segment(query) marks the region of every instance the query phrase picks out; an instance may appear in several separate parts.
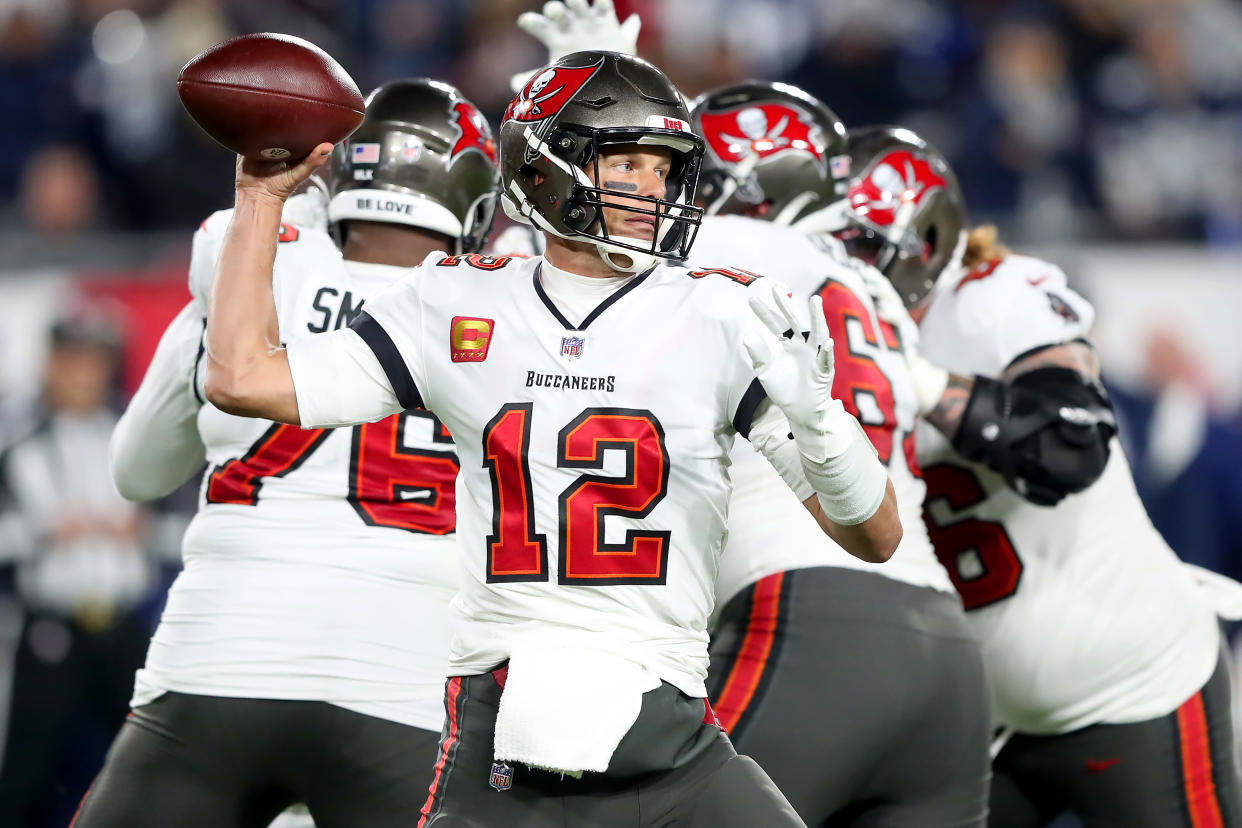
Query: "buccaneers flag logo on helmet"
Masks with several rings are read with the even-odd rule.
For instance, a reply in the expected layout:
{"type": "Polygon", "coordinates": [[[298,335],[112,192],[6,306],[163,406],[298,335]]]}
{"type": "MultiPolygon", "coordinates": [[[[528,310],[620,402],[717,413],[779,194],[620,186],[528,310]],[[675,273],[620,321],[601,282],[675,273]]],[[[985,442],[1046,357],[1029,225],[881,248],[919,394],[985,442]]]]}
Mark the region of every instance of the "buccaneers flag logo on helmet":
{"type": "Polygon", "coordinates": [[[471,150],[476,150],[484,154],[493,164],[497,163],[496,147],[486,120],[472,104],[461,100],[453,106],[459,135],[449,154],[449,166],[461,153],[471,150]]]}
{"type": "Polygon", "coordinates": [[[602,61],[593,66],[583,67],[553,67],[543,70],[532,77],[506,110],[503,120],[538,121],[553,116],[563,108],[602,65],[602,61]]]}
{"type": "Polygon", "coordinates": [[[792,107],[781,104],[767,103],[750,105],[735,110],[716,113],[704,112],[699,116],[704,137],[718,158],[727,163],[737,163],[752,155],[757,155],[760,160],[782,152],[806,152],[818,160],[823,160],[825,145],[824,138],[808,116],[792,107]]]}
{"type": "Polygon", "coordinates": [[[935,171],[927,160],[907,150],[898,150],[887,154],[872,163],[868,171],[853,182],[848,192],[850,206],[856,215],[877,226],[885,227],[892,224],[902,206],[910,204],[916,208],[930,194],[947,187],[945,179],[935,171]]]}

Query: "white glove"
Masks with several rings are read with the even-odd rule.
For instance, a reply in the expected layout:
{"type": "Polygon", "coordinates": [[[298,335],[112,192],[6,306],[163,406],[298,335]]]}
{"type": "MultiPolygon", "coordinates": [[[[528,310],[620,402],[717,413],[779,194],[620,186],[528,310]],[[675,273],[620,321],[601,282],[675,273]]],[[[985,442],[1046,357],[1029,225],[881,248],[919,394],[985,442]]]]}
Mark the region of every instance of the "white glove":
{"type": "MultiPolygon", "coordinates": [[[[774,287],[773,296],[779,314],[756,297],[751,299],[752,310],[780,342],[780,351],[773,354],[774,344],[753,330],[742,340],[759,380],[772,403],[783,412],[797,452],[805,482],[816,495],[826,517],[842,525],[855,525],[872,517],[883,501],[889,477],[858,423],[831,394],[834,370],[833,343],[829,335],[820,296],[810,297],[810,334],[805,340],[786,288],[774,287]]],[[[805,494],[801,482],[788,479],[790,465],[772,457],[781,451],[769,434],[761,449],[800,497],[805,494]]]]}
{"type": "Polygon", "coordinates": [[[834,455],[829,415],[834,401],[831,395],[834,372],[833,342],[828,332],[821,298],[817,295],[810,297],[810,334],[805,340],[802,334],[802,323],[798,320],[787,289],[779,285],[772,288],[776,311],[757,295],[749,300],[752,311],[780,343],[780,351],[773,354],[773,344],[756,331],[748,332],[743,341],[757,377],[768,397],[785,414],[800,453],[813,462],[822,462],[834,455]]]}
{"type": "MultiPolygon", "coordinates": [[[[614,51],[629,55],[636,54],[641,22],[639,14],[632,14],[623,22],[618,21],[613,0],[595,0],[593,5],[586,0],[552,0],[543,6],[543,12],[526,12],[519,16],[517,23],[520,28],[542,43],[548,51],[548,63],[553,63],[569,53],[586,50],[614,51]]],[[[520,92],[533,72],[523,72],[513,76],[510,83],[515,93],[520,92]]]]}

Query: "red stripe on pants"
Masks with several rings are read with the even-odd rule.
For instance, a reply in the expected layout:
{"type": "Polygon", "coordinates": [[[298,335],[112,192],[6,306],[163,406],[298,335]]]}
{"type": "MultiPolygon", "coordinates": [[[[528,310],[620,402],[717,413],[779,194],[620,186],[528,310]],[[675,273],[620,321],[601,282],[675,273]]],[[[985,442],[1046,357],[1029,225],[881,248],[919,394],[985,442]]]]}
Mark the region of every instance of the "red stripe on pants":
{"type": "MultiPolygon", "coordinates": [[[[98,776],[96,776],[81,799],[77,808],[67,828],[73,828],[81,814],[86,801],[98,780],[98,776]]],[[[132,716],[132,712],[128,715],[132,716]]]]}
{"type": "Polygon", "coordinates": [[[429,788],[429,795],[421,811],[421,816],[416,828],[424,828],[435,800],[442,773],[447,761],[450,750],[458,738],[459,732],[457,702],[460,692],[462,679],[458,676],[449,679],[446,692],[446,704],[449,729],[446,738],[442,741],[440,755],[434,769],[433,780],[429,788]]]}
{"type": "Polygon", "coordinates": [[[755,584],[747,627],[739,651],[717,700],[712,705],[723,729],[727,731],[735,728],[753,698],[765,670],[777,630],[784,572],[763,578],[755,584]]]}
{"type": "Polygon", "coordinates": [[[1177,709],[1177,718],[1180,741],[1184,791],[1192,828],[1224,828],[1223,821],[1212,775],[1212,764],[1209,736],[1202,693],[1198,692],[1177,709]]]}

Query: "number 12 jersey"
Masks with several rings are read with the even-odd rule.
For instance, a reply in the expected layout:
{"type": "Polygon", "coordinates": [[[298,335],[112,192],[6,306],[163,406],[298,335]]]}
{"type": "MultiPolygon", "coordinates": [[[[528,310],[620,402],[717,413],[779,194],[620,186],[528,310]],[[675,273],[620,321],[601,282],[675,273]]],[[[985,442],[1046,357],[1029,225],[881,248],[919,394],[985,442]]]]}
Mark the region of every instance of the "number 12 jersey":
{"type": "Polygon", "coordinates": [[[762,329],[747,305],[753,283],[661,264],[618,287],[578,324],[571,323],[543,289],[540,258],[526,260],[434,254],[401,283],[371,301],[349,330],[289,343],[289,358],[303,424],[324,425],[376,417],[396,408],[423,405],[443,420],[455,437],[461,463],[457,503],[464,584],[454,603],[463,616],[452,651],[453,674],[479,674],[504,661],[524,633],[554,630],[583,632],[693,696],[705,696],[707,625],[729,498],[727,457],[737,432],[745,434],[763,395],[741,341],[747,331],[762,329]],[[385,378],[374,380],[377,361],[385,378]]]}

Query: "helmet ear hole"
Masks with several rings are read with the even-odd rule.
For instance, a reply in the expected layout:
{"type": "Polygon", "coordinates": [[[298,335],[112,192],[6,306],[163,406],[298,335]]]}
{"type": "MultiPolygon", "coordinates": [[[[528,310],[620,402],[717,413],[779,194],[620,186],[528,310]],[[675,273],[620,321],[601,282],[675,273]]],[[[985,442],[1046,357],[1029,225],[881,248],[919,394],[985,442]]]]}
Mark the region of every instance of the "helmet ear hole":
{"type": "Polygon", "coordinates": [[[565,212],[565,221],[568,226],[579,232],[586,231],[595,221],[598,214],[597,208],[592,205],[586,204],[579,201],[573,201],[565,212]]]}

